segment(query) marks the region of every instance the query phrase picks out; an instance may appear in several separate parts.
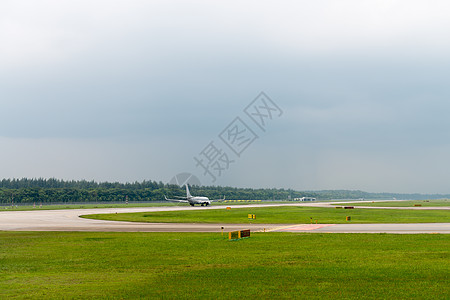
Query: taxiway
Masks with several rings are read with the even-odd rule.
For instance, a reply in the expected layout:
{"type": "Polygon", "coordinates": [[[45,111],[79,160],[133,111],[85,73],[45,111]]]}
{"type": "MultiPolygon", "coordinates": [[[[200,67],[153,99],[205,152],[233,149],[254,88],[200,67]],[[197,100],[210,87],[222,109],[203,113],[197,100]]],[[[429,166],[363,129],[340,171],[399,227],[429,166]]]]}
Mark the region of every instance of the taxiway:
{"type": "MultiPolygon", "coordinates": [[[[8,211],[0,211],[0,230],[5,231],[82,231],[101,232],[105,231],[116,232],[211,232],[230,231],[242,229],[250,229],[254,231],[312,232],[357,233],[450,233],[450,223],[426,223],[404,224],[289,224],[216,224],[194,223],[144,223],[109,221],[80,218],[81,215],[108,213],[122,213],[168,211],[188,210],[225,209],[225,206],[197,207],[193,208],[184,206],[166,207],[128,208],[71,209],[63,210],[8,211]]],[[[279,206],[326,206],[330,203],[296,203],[294,204],[267,204],[233,205],[233,208],[279,206]]],[[[439,209],[450,209],[446,206],[439,209]]],[[[419,207],[413,209],[428,209],[419,207]]]]}

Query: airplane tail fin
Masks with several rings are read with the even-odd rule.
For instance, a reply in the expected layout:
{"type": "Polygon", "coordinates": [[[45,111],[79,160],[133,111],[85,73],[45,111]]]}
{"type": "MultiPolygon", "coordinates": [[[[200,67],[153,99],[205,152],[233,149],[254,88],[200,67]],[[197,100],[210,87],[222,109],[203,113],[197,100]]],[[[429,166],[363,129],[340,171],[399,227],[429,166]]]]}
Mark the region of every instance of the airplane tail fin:
{"type": "Polygon", "coordinates": [[[188,184],[185,184],[186,188],[186,194],[187,198],[191,198],[192,196],[190,193],[188,186],[188,184]]]}

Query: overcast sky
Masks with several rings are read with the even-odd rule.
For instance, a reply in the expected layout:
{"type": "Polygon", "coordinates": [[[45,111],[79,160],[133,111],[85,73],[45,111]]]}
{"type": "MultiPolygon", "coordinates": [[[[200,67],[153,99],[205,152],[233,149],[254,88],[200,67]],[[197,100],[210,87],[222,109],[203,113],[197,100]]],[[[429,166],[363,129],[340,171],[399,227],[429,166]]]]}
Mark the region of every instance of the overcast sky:
{"type": "Polygon", "coordinates": [[[108,181],[130,181],[153,180],[167,182],[178,173],[187,172],[194,174],[204,184],[246,187],[292,188],[299,190],[337,189],[359,189],[372,192],[450,193],[450,18],[448,1],[189,1],[81,1],[6,1],[0,1],[0,178],[35,177],[108,181]],[[279,107],[266,121],[263,130],[243,110],[263,91],[272,100],[265,103],[279,107]],[[221,153],[223,167],[225,153],[230,163],[220,174],[211,166],[216,181],[193,159],[203,157],[211,142],[221,153]],[[238,139],[242,151],[237,156],[222,138],[232,131],[236,116],[256,140],[238,139]]]}

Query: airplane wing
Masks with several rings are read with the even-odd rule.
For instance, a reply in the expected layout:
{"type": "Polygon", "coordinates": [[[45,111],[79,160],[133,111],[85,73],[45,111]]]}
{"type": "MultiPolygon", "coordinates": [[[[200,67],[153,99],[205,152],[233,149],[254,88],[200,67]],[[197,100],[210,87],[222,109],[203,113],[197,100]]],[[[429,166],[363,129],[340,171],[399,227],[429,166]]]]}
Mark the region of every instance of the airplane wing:
{"type": "Polygon", "coordinates": [[[189,202],[188,200],[178,199],[168,199],[165,195],[165,200],[175,202],[189,203],[189,202]]]}

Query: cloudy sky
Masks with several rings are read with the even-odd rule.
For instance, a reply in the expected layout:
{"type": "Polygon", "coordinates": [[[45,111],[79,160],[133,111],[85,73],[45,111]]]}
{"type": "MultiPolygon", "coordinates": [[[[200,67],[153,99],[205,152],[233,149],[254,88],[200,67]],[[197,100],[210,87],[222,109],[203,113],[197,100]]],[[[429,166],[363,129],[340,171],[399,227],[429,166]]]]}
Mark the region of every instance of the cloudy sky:
{"type": "Polygon", "coordinates": [[[303,190],[332,189],[359,189],[373,192],[450,193],[450,22],[448,1],[326,1],[108,1],[104,0],[74,1],[5,1],[0,2],[0,178],[45,177],[107,181],[130,181],[153,180],[167,182],[178,173],[187,172],[196,175],[203,184],[229,185],[243,187],[279,187],[303,190]],[[263,91],[279,107],[270,120],[267,116],[264,131],[243,111],[263,91]],[[232,161],[219,175],[210,164],[210,170],[217,174],[215,182],[194,160],[206,154],[210,142],[232,161]],[[237,116],[257,138],[248,145],[244,136],[237,139],[245,148],[238,157],[220,138],[221,132],[229,133],[237,116]]]}

